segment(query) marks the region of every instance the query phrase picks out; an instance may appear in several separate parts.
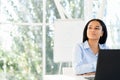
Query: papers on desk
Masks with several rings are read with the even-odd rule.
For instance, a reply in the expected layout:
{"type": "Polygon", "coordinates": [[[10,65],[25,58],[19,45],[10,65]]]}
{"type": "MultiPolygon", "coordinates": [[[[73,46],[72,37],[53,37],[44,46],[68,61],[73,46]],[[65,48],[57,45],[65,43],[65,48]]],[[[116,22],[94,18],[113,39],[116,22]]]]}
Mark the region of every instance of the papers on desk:
{"type": "MultiPolygon", "coordinates": [[[[68,76],[68,75],[45,75],[43,80],[89,80],[89,79],[86,78],[90,76],[68,76]]],[[[91,80],[91,79],[90,80],[91,80]]]]}

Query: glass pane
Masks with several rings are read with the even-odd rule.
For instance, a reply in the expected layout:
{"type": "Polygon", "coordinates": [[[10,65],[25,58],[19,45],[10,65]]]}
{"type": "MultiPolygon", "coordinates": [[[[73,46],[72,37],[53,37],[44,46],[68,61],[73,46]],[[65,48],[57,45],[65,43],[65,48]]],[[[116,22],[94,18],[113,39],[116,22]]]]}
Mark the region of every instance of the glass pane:
{"type": "Polygon", "coordinates": [[[58,74],[59,67],[59,63],[55,63],[53,59],[54,53],[53,55],[53,50],[54,42],[53,44],[54,39],[53,41],[54,34],[53,36],[53,31],[52,27],[54,26],[48,25],[50,26],[46,26],[46,74],[58,74]]]}
{"type": "Polygon", "coordinates": [[[68,18],[68,16],[71,16],[71,18],[79,18],[84,19],[84,0],[61,0],[61,2],[60,2],[63,8],[64,9],[65,9],[64,15],[65,14],[66,14],[66,18],[68,18]]]}
{"type": "Polygon", "coordinates": [[[84,0],[60,0],[60,3],[59,1],[57,2],[56,0],[56,4],[54,0],[48,0],[46,4],[47,4],[46,7],[46,14],[47,12],[46,17],[47,21],[46,22],[52,23],[53,22],[57,19],[60,19],[61,18],[60,14],[63,14],[64,15],[67,20],[67,18],[71,18],[75,19],[79,18],[83,19],[84,17],[84,0]],[[58,4],[60,5],[57,5],[58,4]]]}
{"type": "Polygon", "coordinates": [[[113,48],[119,48],[120,50],[120,36],[119,38],[120,32],[120,26],[119,28],[120,22],[120,14],[119,16],[120,11],[118,9],[120,6],[120,1],[118,0],[114,1],[112,0],[108,0],[107,3],[106,17],[105,21],[106,19],[106,25],[107,23],[109,33],[108,36],[108,40],[107,40],[110,47],[113,48]]]}
{"type": "Polygon", "coordinates": [[[47,0],[46,5],[46,22],[53,23],[54,21],[55,20],[60,18],[60,16],[56,6],[54,0],[47,0]]]}
{"type": "Polygon", "coordinates": [[[1,17],[3,22],[9,21],[14,22],[42,22],[42,16],[43,12],[42,7],[42,0],[1,0],[1,17]]]}
{"type": "Polygon", "coordinates": [[[35,26],[37,25],[32,26],[26,25],[8,24],[1,24],[0,27],[0,38],[1,36],[0,43],[0,73],[2,74],[2,78],[0,79],[11,80],[41,80],[42,78],[42,26],[35,26]]]}

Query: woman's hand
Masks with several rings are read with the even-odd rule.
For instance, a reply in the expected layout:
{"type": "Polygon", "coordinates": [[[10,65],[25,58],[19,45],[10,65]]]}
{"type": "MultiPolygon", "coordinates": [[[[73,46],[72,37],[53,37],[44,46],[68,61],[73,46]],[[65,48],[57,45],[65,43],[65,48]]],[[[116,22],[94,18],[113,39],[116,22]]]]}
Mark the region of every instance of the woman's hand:
{"type": "Polygon", "coordinates": [[[78,74],[76,75],[78,76],[86,76],[95,75],[95,72],[88,72],[90,73],[78,74]]]}

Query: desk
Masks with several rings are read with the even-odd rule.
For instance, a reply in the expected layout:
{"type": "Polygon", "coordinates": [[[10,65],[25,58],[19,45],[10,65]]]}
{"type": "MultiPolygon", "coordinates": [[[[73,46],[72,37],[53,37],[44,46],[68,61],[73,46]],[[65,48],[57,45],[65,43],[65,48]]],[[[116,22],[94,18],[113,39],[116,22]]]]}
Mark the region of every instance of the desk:
{"type": "MultiPolygon", "coordinates": [[[[68,75],[45,75],[43,80],[89,80],[84,77],[90,77],[90,76],[74,76],[73,74],[72,76],[68,76],[68,75]]],[[[93,75],[94,76],[94,75],[93,75]]],[[[92,77],[92,76],[91,77],[92,77]]]]}

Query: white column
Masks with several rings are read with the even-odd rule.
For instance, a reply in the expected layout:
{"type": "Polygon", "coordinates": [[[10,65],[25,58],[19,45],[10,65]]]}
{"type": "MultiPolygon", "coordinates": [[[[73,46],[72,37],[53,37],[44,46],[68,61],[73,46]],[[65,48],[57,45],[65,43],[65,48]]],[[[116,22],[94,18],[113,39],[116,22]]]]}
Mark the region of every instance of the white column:
{"type": "Polygon", "coordinates": [[[61,19],[65,19],[65,15],[63,11],[63,9],[60,3],[60,0],[54,0],[54,2],[60,15],[61,19]]]}
{"type": "Polygon", "coordinates": [[[46,0],[43,0],[43,23],[42,27],[43,35],[42,34],[43,38],[42,36],[43,43],[42,50],[43,57],[42,55],[43,61],[43,80],[44,80],[44,77],[46,73],[46,0]]]}

